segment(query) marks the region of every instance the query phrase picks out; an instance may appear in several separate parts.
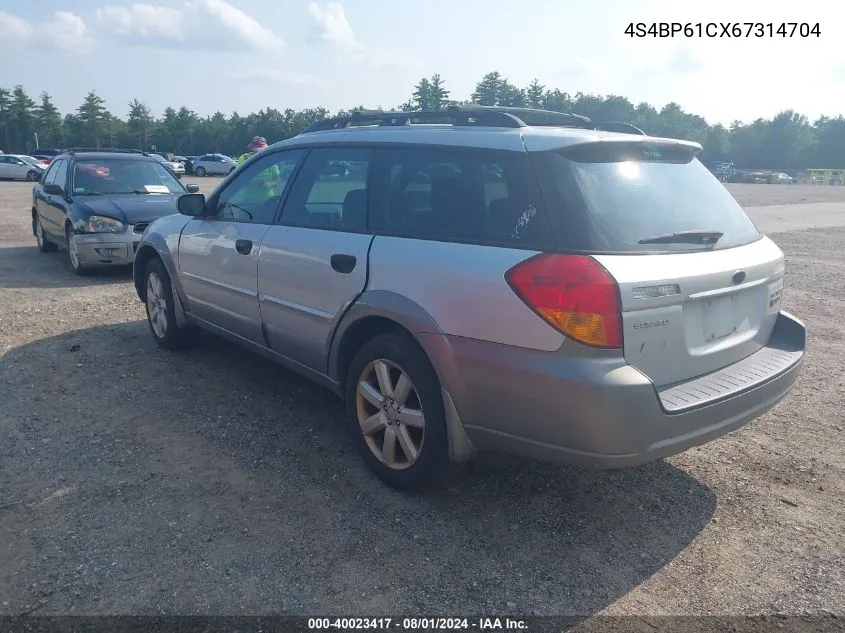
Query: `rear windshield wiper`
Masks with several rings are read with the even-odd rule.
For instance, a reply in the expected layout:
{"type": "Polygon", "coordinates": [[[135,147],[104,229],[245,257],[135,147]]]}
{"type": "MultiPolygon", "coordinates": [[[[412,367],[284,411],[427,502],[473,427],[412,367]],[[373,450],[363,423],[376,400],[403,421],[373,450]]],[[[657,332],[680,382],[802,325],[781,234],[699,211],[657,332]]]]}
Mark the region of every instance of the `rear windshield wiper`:
{"type": "Polygon", "coordinates": [[[715,230],[692,230],[659,235],[638,240],[638,244],[665,244],[678,243],[701,244],[713,244],[717,243],[725,233],[715,230]]]}

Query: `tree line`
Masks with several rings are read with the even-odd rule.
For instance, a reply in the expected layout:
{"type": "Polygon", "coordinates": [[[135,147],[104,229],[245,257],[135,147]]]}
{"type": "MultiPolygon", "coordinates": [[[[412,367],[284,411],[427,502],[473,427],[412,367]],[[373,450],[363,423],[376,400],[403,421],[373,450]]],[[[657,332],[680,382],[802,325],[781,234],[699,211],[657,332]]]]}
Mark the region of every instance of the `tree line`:
{"type": "MultiPolygon", "coordinates": [[[[419,109],[434,110],[465,103],[536,108],[580,114],[597,121],[631,123],[653,135],[688,139],[700,142],[705,147],[701,159],[707,162],[732,160],[737,168],[790,170],[812,168],[845,168],[845,118],[823,116],[812,122],[805,116],[789,109],[770,119],[759,118],[750,122],[734,121],[728,127],[718,124],[711,125],[702,117],[685,111],[676,103],[670,103],[659,109],[647,103],[635,104],[623,96],[570,93],[548,87],[535,80],[522,89],[497,72],[490,72],[479,81],[468,100],[454,100],[440,75],[420,79],[406,102],[393,109],[408,111],[419,109]]],[[[10,89],[0,89],[0,147],[7,153],[33,153],[37,136],[39,147],[119,147],[149,149],[183,155],[217,152],[232,155],[241,153],[252,136],[264,136],[270,143],[294,136],[310,124],[325,117],[365,110],[362,106],[334,113],[320,107],[298,110],[269,107],[250,114],[216,112],[205,117],[185,107],[167,107],[159,118],[154,116],[148,104],[136,97],[113,113],[96,91],[90,91],[76,110],[62,115],[47,92],[41,93],[36,102],[20,84],[10,89]]]]}

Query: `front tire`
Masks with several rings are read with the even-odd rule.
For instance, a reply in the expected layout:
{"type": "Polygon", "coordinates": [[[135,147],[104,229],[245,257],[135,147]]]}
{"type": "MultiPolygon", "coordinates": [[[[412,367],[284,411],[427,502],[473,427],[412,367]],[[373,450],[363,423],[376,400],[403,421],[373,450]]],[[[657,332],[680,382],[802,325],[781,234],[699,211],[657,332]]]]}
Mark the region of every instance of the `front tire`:
{"type": "Polygon", "coordinates": [[[195,169],[195,175],[198,177],[203,177],[206,175],[206,171],[204,167],[199,167],[195,169]]]}
{"type": "Polygon", "coordinates": [[[80,259],[76,237],[69,225],[66,231],[68,258],[72,271],[79,276],[87,276],[93,273],[92,269],[87,267],[82,264],[80,259]]]}
{"type": "Polygon", "coordinates": [[[407,490],[419,490],[436,484],[445,474],[449,465],[447,433],[443,400],[439,381],[426,355],[410,336],[387,334],[372,339],[359,350],[351,363],[346,382],[347,421],[357,449],[374,474],[391,487],[407,490]]]}
{"type": "Polygon", "coordinates": [[[40,220],[37,215],[33,215],[33,231],[35,235],[38,248],[43,253],[52,253],[56,252],[58,248],[56,244],[48,240],[45,236],[40,220]]]}
{"type": "Polygon", "coordinates": [[[147,266],[144,277],[145,292],[145,306],[149,327],[157,344],[161,349],[173,350],[191,347],[197,342],[199,332],[195,327],[178,325],[175,317],[176,313],[171,280],[167,271],[161,260],[154,258],[147,266]]]}

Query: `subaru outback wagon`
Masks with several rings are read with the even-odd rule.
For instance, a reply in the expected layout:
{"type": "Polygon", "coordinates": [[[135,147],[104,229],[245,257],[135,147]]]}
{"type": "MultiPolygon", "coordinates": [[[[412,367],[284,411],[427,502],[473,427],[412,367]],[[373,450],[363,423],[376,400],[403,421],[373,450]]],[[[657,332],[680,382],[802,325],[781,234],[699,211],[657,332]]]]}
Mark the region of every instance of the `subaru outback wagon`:
{"type": "Polygon", "coordinates": [[[677,453],[720,436],[760,416],[791,390],[805,353],[805,326],[781,308],[785,256],[756,227],[729,193],[696,158],[700,144],[603,129],[583,117],[534,110],[468,107],[438,112],[362,114],[319,122],[298,136],[276,144],[250,158],[206,197],[186,194],[178,202],[180,214],[154,221],[138,246],[134,281],[158,346],[171,350],[193,343],[200,328],[220,334],[328,387],[345,400],[351,437],[370,469],[387,484],[408,489],[430,484],[453,461],[465,460],[480,450],[496,450],[597,468],[628,467],[677,453]]]}

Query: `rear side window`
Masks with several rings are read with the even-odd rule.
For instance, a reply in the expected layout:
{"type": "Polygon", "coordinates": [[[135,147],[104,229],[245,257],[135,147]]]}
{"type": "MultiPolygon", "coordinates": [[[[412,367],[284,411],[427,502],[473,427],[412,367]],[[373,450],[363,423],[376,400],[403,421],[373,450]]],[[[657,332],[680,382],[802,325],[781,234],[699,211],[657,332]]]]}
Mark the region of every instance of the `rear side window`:
{"type": "Polygon", "coordinates": [[[549,246],[550,236],[545,218],[538,210],[537,192],[533,185],[527,158],[524,153],[414,147],[376,150],[379,180],[383,184],[371,212],[371,227],[375,232],[409,238],[476,243],[540,250],[549,246]]]}
{"type": "Polygon", "coordinates": [[[630,143],[606,142],[580,145],[556,151],[535,153],[531,156],[560,246],[564,250],[596,252],[678,252],[727,248],[750,243],[761,237],[758,230],[741,207],[726,189],[694,155],[693,150],[676,144],[649,144],[639,141],[630,143]]]}

